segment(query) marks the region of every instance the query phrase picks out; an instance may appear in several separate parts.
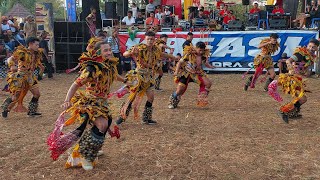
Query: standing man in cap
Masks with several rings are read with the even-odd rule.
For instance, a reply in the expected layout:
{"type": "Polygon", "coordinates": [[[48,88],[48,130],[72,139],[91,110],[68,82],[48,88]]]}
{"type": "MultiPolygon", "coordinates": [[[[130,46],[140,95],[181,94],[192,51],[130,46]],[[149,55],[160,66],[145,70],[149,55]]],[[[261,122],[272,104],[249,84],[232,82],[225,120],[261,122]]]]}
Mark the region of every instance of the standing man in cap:
{"type": "Polygon", "coordinates": [[[26,20],[27,20],[25,24],[24,25],[24,31],[26,34],[26,39],[30,37],[35,37],[36,39],[37,34],[36,36],[37,32],[37,26],[35,22],[34,17],[32,15],[28,15],[30,16],[27,16],[26,20]]]}
{"type": "Polygon", "coordinates": [[[45,70],[48,74],[48,78],[52,78],[53,76],[53,66],[51,60],[48,55],[49,54],[49,50],[48,41],[46,40],[47,36],[49,33],[45,31],[43,31],[40,35],[39,49],[40,48],[44,49],[43,50],[43,57],[42,61],[45,65],[45,70]]]}
{"type": "Polygon", "coordinates": [[[171,11],[169,10],[169,6],[165,6],[164,15],[166,16],[170,16],[171,15],[171,11]]]}
{"type": "Polygon", "coordinates": [[[149,0],[149,4],[146,6],[146,17],[150,17],[149,16],[150,13],[155,11],[155,7],[153,3],[153,0],[149,0]]]}

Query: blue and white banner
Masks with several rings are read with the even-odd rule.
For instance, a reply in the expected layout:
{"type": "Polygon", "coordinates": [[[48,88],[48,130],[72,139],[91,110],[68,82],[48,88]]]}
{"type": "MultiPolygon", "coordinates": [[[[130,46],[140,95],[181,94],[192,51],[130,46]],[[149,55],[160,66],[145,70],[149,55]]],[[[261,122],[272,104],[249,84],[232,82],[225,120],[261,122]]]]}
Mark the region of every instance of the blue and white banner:
{"type": "Polygon", "coordinates": [[[254,31],[232,32],[224,32],[217,34],[212,32],[209,36],[209,44],[211,49],[211,53],[210,62],[217,67],[222,68],[225,70],[239,70],[239,68],[247,68],[252,67],[252,63],[254,58],[261,50],[257,48],[260,43],[262,39],[269,37],[271,33],[277,33],[279,36],[278,42],[280,43],[280,47],[276,53],[272,55],[274,62],[278,61],[283,53],[286,53],[290,57],[293,53],[296,47],[301,46],[306,46],[310,39],[318,37],[318,31],[303,31],[283,30],[281,31],[254,31]]]}
{"type": "MultiPolygon", "coordinates": [[[[271,33],[277,33],[279,36],[278,42],[280,43],[280,48],[272,57],[275,62],[279,60],[282,54],[285,53],[290,57],[293,53],[296,47],[301,46],[306,46],[311,38],[318,38],[318,31],[289,30],[280,30],[278,31],[231,31],[199,32],[194,32],[193,41],[192,40],[193,45],[200,41],[207,43],[210,50],[210,62],[217,67],[214,71],[245,71],[252,66],[253,59],[261,50],[257,48],[261,40],[270,36],[271,33]]],[[[169,38],[167,42],[168,46],[175,49],[174,54],[182,53],[182,45],[186,39],[188,32],[179,32],[175,33],[169,32],[160,32],[156,34],[158,38],[162,34],[167,34],[169,38]]],[[[134,45],[144,41],[144,33],[138,33],[135,39],[131,40],[126,32],[119,35],[122,52],[134,45]]],[[[213,69],[205,69],[209,71],[213,69]]]]}
{"type": "Polygon", "coordinates": [[[67,13],[68,21],[71,22],[75,22],[76,20],[76,0],[66,0],[67,13]]]}

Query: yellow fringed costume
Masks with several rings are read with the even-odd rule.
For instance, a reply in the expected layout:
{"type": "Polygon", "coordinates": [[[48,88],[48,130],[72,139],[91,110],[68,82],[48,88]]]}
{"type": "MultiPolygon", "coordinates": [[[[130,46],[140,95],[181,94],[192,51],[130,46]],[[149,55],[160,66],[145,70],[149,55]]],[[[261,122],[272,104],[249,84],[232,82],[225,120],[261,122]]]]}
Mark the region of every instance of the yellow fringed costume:
{"type": "Polygon", "coordinates": [[[162,51],[156,46],[153,46],[151,51],[148,51],[146,44],[140,44],[135,47],[132,47],[128,52],[132,52],[134,48],[138,48],[138,54],[134,55],[136,59],[137,69],[129,71],[126,75],[127,80],[133,85],[130,88],[130,94],[127,100],[123,105],[120,110],[120,118],[125,121],[132,107],[132,103],[136,100],[134,115],[135,119],[139,118],[138,111],[138,107],[140,103],[142,98],[146,93],[153,86],[155,82],[154,75],[157,65],[160,60],[161,55],[162,51]]]}
{"type": "MultiPolygon", "coordinates": [[[[155,43],[155,47],[156,46],[160,49],[161,49],[162,52],[166,51],[165,50],[165,48],[160,48],[160,46],[161,44],[166,45],[166,42],[160,39],[157,39],[155,43]]],[[[159,60],[158,63],[157,63],[155,68],[155,72],[159,72],[162,71],[163,66],[163,62],[160,58],[160,62],[159,60]]]]}
{"type": "Polygon", "coordinates": [[[295,59],[295,73],[303,75],[306,75],[308,72],[309,70],[310,69],[308,68],[315,64],[314,63],[316,59],[316,55],[315,54],[311,54],[306,47],[300,47],[296,48],[293,54],[298,59],[295,59]]]}
{"type": "MultiPolygon", "coordinates": [[[[197,66],[196,57],[196,52],[193,46],[185,46],[183,53],[184,54],[182,58],[180,59],[181,65],[181,70],[175,78],[174,81],[179,84],[179,80],[181,77],[188,78],[189,78],[196,82],[194,83],[201,84],[199,77],[205,77],[207,76],[203,69],[202,68],[197,66]]],[[[208,49],[206,49],[201,63],[205,63],[210,54],[210,50],[208,49]]],[[[180,85],[184,85],[186,84],[181,84],[180,82],[180,85]]]]}
{"type": "MultiPolygon", "coordinates": [[[[273,67],[273,61],[271,55],[275,53],[278,49],[280,46],[281,45],[277,42],[275,45],[271,44],[269,44],[261,48],[261,52],[254,58],[254,62],[253,63],[255,68],[257,68],[261,63],[265,69],[269,69],[269,68],[273,67]]],[[[261,41],[260,44],[262,44],[266,43],[270,41],[270,38],[266,38],[261,41]]]]}
{"type": "MultiPolygon", "coordinates": [[[[20,112],[25,112],[26,108],[23,107],[22,103],[25,96],[29,90],[33,89],[38,87],[38,83],[37,78],[34,74],[35,69],[42,66],[41,62],[42,60],[43,51],[41,48],[37,51],[33,51],[22,46],[16,48],[13,54],[13,56],[9,63],[9,67],[17,65],[17,72],[11,72],[10,70],[7,80],[9,90],[13,98],[7,98],[2,106],[3,110],[3,113],[8,113],[15,105],[18,101],[18,105],[15,111],[20,112]]],[[[29,103],[29,112],[35,112],[38,106],[37,99],[33,99],[33,101],[29,103]]],[[[3,116],[6,117],[7,115],[3,116]]]]}
{"type": "Polygon", "coordinates": [[[196,62],[198,61],[197,57],[196,50],[193,46],[185,46],[183,54],[185,55],[179,60],[180,65],[180,70],[178,70],[177,75],[174,80],[178,85],[186,87],[183,93],[177,97],[176,97],[172,94],[169,99],[169,108],[172,109],[177,107],[180,101],[181,96],[183,95],[186,90],[189,83],[190,82],[194,82],[198,84],[200,88],[199,87],[199,92],[197,102],[197,106],[204,107],[208,104],[208,96],[210,89],[207,89],[205,85],[204,80],[203,78],[208,77],[202,68],[202,65],[206,63],[207,59],[210,55],[210,53],[209,49],[205,49],[205,51],[202,57],[201,58],[201,62],[196,62]]]}
{"type": "Polygon", "coordinates": [[[71,99],[73,106],[66,111],[69,112],[73,115],[67,122],[67,124],[73,124],[69,121],[77,119],[80,120],[80,115],[86,112],[89,116],[89,119],[93,121],[98,117],[108,118],[109,114],[109,105],[107,102],[107,95],[109,94],[111,85],[116,78],[118,73],[116,67],[118,59],[115,58],[108,60],[103,61],[101,56],[92,56],[90,51],[89,53],[83,53],[79,59],[81,62],[81,75],[76,79],[75,83],[80,86],[86,86],[85,91],[78,91],[76,95],[71,99]],[[94,73],[88,71],[87,67],[91,66],[95,69],[94,73]],[[92,57],[94,61],[90,60],[92,57]]]}
{"type": "Polygon", "coordinates": [[[292,96],[293,100],[290,102],[280,107],[280,112],[281,112],[283,117],[282,117],[284,121],[288,123],[288,118],[292,118],[299,117],[300,108],[301,104],[299,100],[304,97],[305,99],[305,88],[306,86],[304,81],[301,76],[300,76],[296,74],[292,75],[288,73],[286,74],[280,74],[278,80],[278,86],[280,86],[285,94],[289,94],[292,96]]]}
{"type": "MultiPolygon", "coordinates": [[[[78,90],[71,100],[72,105],[66,112],[70,113],[71,117],[65,122],[65,126],[71,125],[77,121],[85,127],[88,121],[89,123],[95,121],[97,117],[102,117],[111,122],[111,117],[110,104],[107,99],[112,84],[117,77],[118,73],[117,68],[118,58],[103,59],[99,52],[92,50],[83,54],[79,59],[81,63],[81,75],[73,82],[80,86],[85,86],[85,90],[78,90]]],[[[98,150],[102,147],[104,139],[102,136],[95,141],[91,134],[93,132],[86,131],[81,137],[79,144],[77,144],[65,165],[66,168],[82,166],[81,158],[85,158],[89,162],[95,165],[98,150]],[[97,143],[92,145],[88,145],[87,142],[97,143]],[[93,150],[86,150],[91,148],[93,150]]]]}

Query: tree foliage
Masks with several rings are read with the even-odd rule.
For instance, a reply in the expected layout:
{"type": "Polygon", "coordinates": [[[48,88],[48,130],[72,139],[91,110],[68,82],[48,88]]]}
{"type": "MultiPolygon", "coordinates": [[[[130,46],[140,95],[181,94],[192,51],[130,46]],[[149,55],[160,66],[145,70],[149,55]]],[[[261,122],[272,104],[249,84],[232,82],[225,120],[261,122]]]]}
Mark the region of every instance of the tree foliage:
{"type": "Polygon", "coordinates": [[[64,14],[64,11],[63,2],[58,0],[0,0],[0,11],[3,15],[4,14],[10,10],[16,3],[20,3],[21,4],[33,14],[35,14],[35,4],[38,3],[44,3],[42,2],[48,3],[52,3],[53,5],[54,18],[63,18],[64,14]]]}

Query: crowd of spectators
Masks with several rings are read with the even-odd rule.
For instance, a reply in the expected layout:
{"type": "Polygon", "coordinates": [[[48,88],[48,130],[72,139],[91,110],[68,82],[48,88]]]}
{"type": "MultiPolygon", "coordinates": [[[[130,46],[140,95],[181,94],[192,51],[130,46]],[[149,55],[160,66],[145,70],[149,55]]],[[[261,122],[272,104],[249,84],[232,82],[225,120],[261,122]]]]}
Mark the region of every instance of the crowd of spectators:
{"type": "MultiPolygon", "coordinates": [[[[200,27],[206,27],[212,30],[227,30],[228,26],[231,21],[240,21],[244,25],[258,27],[258,20],[261,19],[263,13],[267,13],[268,19],[286,19],[286,28],[310,28],[312,18],[320,18],[320,10],[318,7],[319,2],[312,0],[310,5],[307,5],[305,12],[298,15],[298,17],[292,21],[290,16],[290,12],[285,12],[281,4],[276,4],[271,10],[266,7],[259,8],[258,3],[254,3],[251,9],[240,17],[236,17],[235,14],[239,14],[239,12],[234,13],[234,10],[230,10],[230,3],[224,3],[223,0],[216,0],[216,6],[203,8],[203,6],[189,8],[188,16],[187,20],[183,18],[179,21],[184,21],[189,22],[189,26],[184,28],[183,30],[189,30],[189,28],[200,27]]],[[[182,26],[176,21],[174,13],[170,11],[173,8],[169,6],[156,6],[153,4],[153,0],[149,0],[149,2],[143,10],[140,10],[135,3],[132,3],[127,15],[121,21],[123,25],[130,26],[135,25],[139,27],[143,25],[145,26],[178,27],[182,26]]],[[[265,29],[265,24],[263,24],[263,28],[265,29]]]]}
{"type": "MultiPolygon", "coordinates": [[[[49,47],[47,39],[48,32],[42,31],[39,36],[37,36],[37,27],[34,16],[31,15],[26,17],[23,21],[19,23],[15,17],[9,16],[1,16],[0,33],[0,78],[6,77],[6,63],[7,59],[11,57],[13,52],[15,48],[21,45],[26,47],[26,39],[30,37],[37,37],[39,38],[40,41],[39,48],[42,48],[43,52],[43,62],[46,68],[45,73],[47,73],[49,78],[51,78],[54,71],[49,54],[49,47]]],[[[41,79],[40,75],[37,79],[41,79]]]]}
{"type": "Polygon", "coordinates": [[[37,35],[37,28],[34,17],[30,16],[26,17],[24,22],[18,23],[17,18],[10,16],[2,16],[1,18],[0,31],[0,39],[4,42],[5,48],[12,52],[15,48],[16,47],[20,45],[20,44],[25,46],[25,39],[29,37],[36,37],[37,35]]]}
{"type": "Polygon", "coordinates": [[[135,3],[132,3],[130,9],[127,13],[127,17],[126,15],[121,21],[124,25],[129,26],[133,25],[144,26],[142,25],[151,26],[155,26],[162,25],[168,21],[170,21],[170,18],[172,18],[173,13],[170,11],[168,6],[165,6],[162,10],[160,5],[158,6],[154,6],[152,0],[150,0],[146,7],[145,11],[140,10],[135,3]]]}

